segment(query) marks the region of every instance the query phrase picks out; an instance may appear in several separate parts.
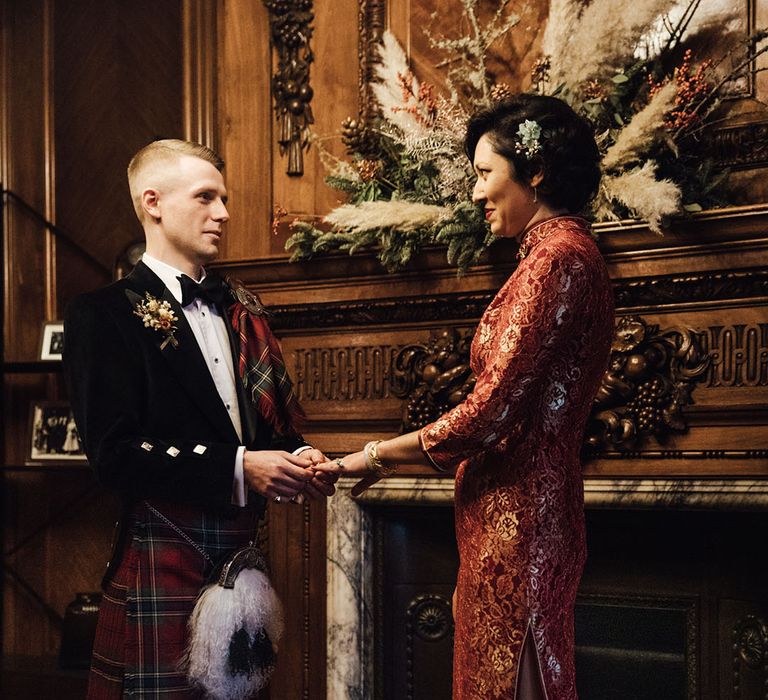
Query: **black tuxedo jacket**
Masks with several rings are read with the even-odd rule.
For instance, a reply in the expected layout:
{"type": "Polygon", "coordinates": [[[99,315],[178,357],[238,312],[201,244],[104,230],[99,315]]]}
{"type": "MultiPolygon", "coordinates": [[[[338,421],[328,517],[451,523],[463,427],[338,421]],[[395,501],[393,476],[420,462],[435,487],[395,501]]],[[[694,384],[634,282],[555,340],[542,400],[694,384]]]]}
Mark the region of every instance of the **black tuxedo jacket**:
{"type": "MultiPolygon", "coordinates": [[[[231,499],[236,450],[241,444],[180,305],[158,277],[141,261],[129,276],[105,288],[74,298],[65,316],[64,373],[76,423],[88,457],[100,481],[120,492],[126,507],[143,498],[213,507],[228,506],[231,499]],[[175,312],[178,346],[169,343],[161,350],[165,334],[146,326],[134,312],[135,300],[144,298],[147,292],[159,300],[167,300],[175,312]]],[[[236,377],[244,443],[248,449],[284,449],[290,451],[303,444],[299,439],[276,440],[269,426],[259,417],[246,397],[241,381],[236,377]]],[[[238,356],[237,338],[226,320],[234,359],[238,356]]]]}

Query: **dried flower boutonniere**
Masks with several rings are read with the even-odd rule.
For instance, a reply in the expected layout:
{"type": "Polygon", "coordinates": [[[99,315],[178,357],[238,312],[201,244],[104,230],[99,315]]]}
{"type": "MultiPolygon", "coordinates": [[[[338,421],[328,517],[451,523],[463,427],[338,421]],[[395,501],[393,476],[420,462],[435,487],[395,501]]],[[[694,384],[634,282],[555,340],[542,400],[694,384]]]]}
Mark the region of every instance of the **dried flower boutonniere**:
{"type": "Polygon", "coordinates": [[[174,348],[178,346],[178,342],[174,334],[178,327],[173,324],[178,320],[169,302],[164,300],[160,301],[147,292],[144,300],[135,301],[134,314],[142,319],[144,326],[163,333],[165,337],[160,347],[161,351],[170,343],[174,348]]]}

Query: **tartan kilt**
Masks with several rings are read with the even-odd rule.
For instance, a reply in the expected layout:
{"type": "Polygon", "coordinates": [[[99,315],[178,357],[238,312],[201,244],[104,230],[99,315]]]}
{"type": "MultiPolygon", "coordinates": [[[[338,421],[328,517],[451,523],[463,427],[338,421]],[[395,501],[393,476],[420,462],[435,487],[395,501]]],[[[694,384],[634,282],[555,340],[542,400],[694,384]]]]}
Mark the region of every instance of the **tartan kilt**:
{"type": "MultiPolygon", "coordinates": [[[[203,698],[202,694],[189,686],[180,665],[187,642],[187,622],[211,568],[200,552],[141,503],[136,506],[130,517],[128,534],[121,560],[114,574],[106,584],[100,609],[89,680],[87,700],[117,700],[124,697],[191,699],[203,698]]],[[[229,553],[255,540],[257,517],[254,507],[204,511],[186,505],[154,502],[150,504],[182,530],[216,563],[229,553]]]]}

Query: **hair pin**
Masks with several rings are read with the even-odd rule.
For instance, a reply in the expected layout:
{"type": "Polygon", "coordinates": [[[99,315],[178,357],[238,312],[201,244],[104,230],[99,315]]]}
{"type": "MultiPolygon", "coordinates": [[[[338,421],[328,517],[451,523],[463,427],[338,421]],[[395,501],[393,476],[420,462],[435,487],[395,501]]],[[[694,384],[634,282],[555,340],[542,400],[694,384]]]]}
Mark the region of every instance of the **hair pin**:
{"type": "Polygon", "coordinates": [[[541,128],[536,121],[527,119],[519,125],[516,136],[516,142],[515,151],[519,154],[525,154],[528,159],[541,150],[541,144],[540,140],[541,132],[541,128]]]}

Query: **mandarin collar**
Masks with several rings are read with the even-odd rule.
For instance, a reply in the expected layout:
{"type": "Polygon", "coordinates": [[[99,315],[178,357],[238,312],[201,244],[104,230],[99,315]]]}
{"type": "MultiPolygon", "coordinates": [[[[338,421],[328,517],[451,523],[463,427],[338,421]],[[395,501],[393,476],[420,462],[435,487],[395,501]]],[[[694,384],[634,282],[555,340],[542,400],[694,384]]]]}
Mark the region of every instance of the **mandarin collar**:
{"type": "Polygon", "coordinates": [[[571,227],[575,224],[578,228],[583,229],[586,234],[589,230],[590,226],[588,221],[582,217],[574,215],[558,215],[537,223],[525,231],[521,239],[517,257],[519,261],[523,260],[537,245],[547,238],[553,233],[567,227],[571,227]]]}

